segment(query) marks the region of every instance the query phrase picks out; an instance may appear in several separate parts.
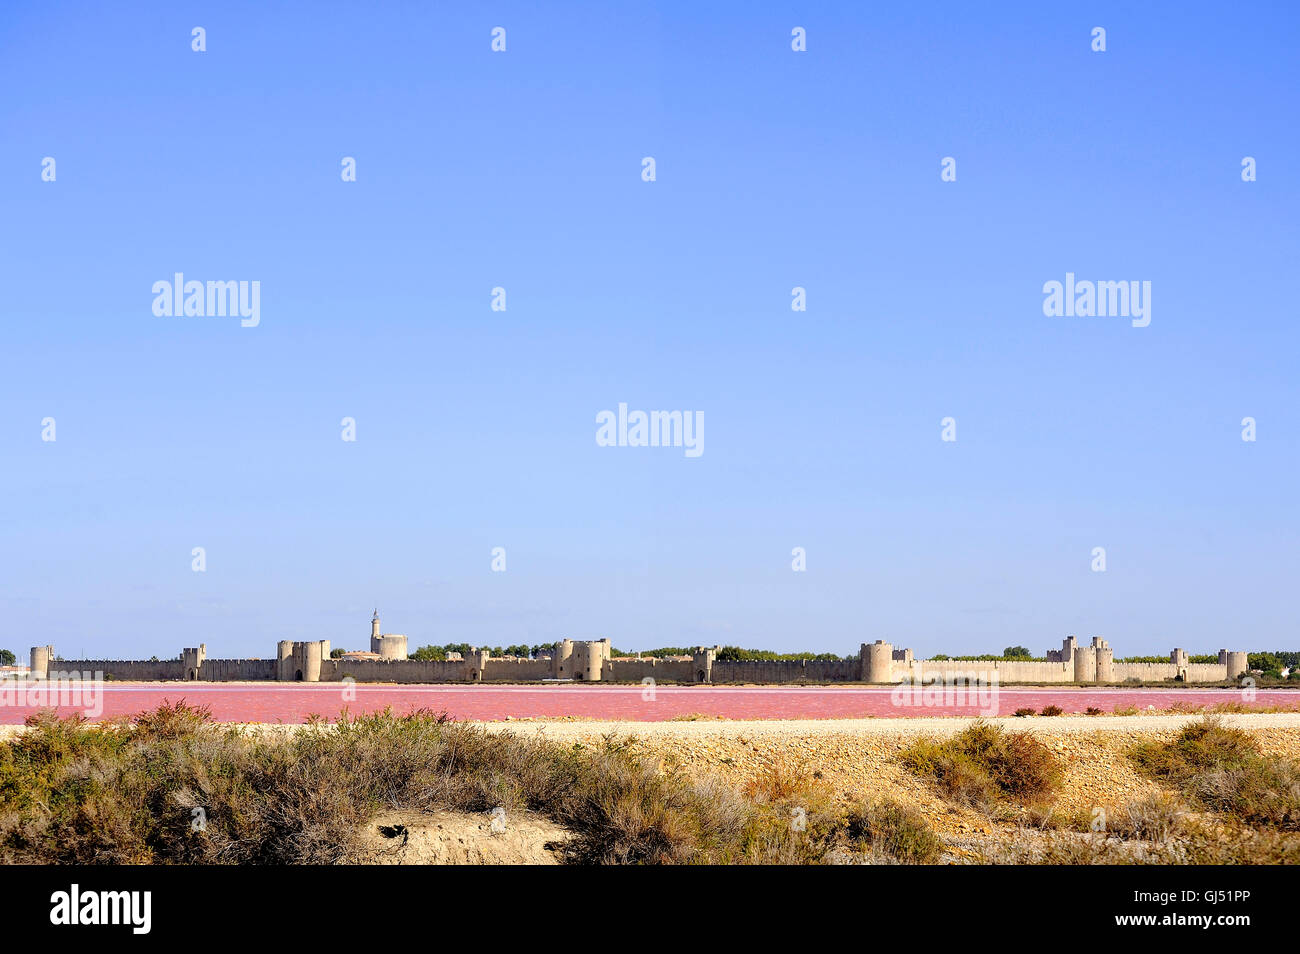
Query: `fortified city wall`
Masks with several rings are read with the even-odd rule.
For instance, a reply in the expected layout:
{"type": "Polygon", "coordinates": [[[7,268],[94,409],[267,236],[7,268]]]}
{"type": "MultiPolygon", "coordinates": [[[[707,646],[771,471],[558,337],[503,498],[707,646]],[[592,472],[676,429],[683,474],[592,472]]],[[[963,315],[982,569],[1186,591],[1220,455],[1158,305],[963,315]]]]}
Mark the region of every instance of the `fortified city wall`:
{"type": "Polygon", "coordinates": [[[98,673],[118,681],[280,681],[420,684],[470,682],[523,683],[556,680],[589,682],[724,683],[796,684],[815,683],[984,682],[1091,685],[1120,684],[1127,680],[1219,683],[1236,680],[1247,671],[1247,653],[1220,649],[1217,663],[1190,663],[1186,650],[1174,648],[1167,663],[1116,663],[1107,640],[1094,636],[1088,646],[1080,646],[1073,635],[1062,641],[1062,649],[1048,651],[1046,661],[994,660],[915,660],[910,649],[897,649],[882,640],[862,644],[857,658],[830,660],[737,661],[717,660],[718,647],[699,647],[689,659],[613,657],[609,638],[589,641],[559,640],[551,657],[534,659],[493,657],[485,650],[472,650],[461,659],[433,661],[407,658],[407,636],[380,633],[377,613],[372,621],[371,652],[331,658],[330,641],[279,641],[272,659],[208,659],[206,645],[184,649],[177,660],[67,660],[58,658],[52,646],[32,647],[29,678],[42,679],[65,673],[98,673]]]}

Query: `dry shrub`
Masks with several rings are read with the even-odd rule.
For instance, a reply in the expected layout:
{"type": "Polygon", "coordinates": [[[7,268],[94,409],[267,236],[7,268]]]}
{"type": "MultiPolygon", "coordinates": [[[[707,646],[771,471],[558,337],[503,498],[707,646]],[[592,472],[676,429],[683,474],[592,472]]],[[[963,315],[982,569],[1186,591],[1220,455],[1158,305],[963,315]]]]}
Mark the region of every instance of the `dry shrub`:
{"type": "Polygon", "coordinates": [[[946,796],[962,803],[984,808],[993,807],[998,799],[1007,799],[1020,804],[1029,804],[1046,799],[1059,785],[1062,773],[1060,763],[1049,750],[1027,733],[1010,733],[983,721],[977,721],[955,737],[941,741],[924,740],[903,753],[902,761],[911,770],[935,783],[946,796]]]}
{"type": "Polygon", "coordinates": [[[799,800],[807,801],[811,795],[812,779],[810,771],[803,764],[789,765],[779,762],[768,765],[762,772],[747,779],[744,784],[744,791],[747,796],[760,802],[777,803],[799,800]]]}
{"type": "Polygon", "coordinates": [[[1252,737],[1244,731],[1226,726],[1214,715],[1184,727],[1171,744],[1145,743],[1132,750],[1131,756],[1140,770],[1152,778],[1173,786],[1196,805],[1232,816],[1247,824],[1268,826],[1287,831],[1300,831],[1300,767],[1293,760],[1265,757],[1252,737]]]}
{"type": "Polygon", "coordinates": [[[1189,823],[1180,833],[1164,841],[1138,841],[1102,834],[1061,832],[1031,833],[990,844],[983,853],[983,862],[996,864],[1091,865],[1292,865],[1300,863],[1300,839],[1293,834],[1274,830],[1258,831],[1240,827],[1220,830],[1189,823]]]}
{"type": "Polygon", "coordinates": [[[1029,805],[1024,814],[1018,820],[1021,824],[1033,829],[1075,831],[1088,831],[1092,822],[1092,814],[1086,809],[1067,810],[1054,803],[1041,802],[1029,805]]]}
{"type": "Polygon", "coordinates": [[[933,864],[939,859],[944,844],[921,814],[892,801],[885,801],[847,806],[822,803],[809,807],[787,805],[785,812],[763,813],[747,827],[744,850],[740,856],[722,855],[717,860],[791,864],[933,864]]]}
{"type": "Polygon", "coordinates": [[[1162,842],[1168,841],[1182,830],[1187,812],[1186,808],[1178,798],[1167,793],[1154,792],[1129,802],[1113,813],[1109,821],[1109,831],[1123,838],[1162,842]]]}
{"type": "Polygon", "coordinates": [[[565,860],[582,863],[812,863],[845,846],[895,861],[929,858],[924,823],[891,809],[846,815],[824,807],[803,770],[775,769],[748,798],[716,779],[691,780],[676,765],[661,766],[638,757],[630,745],[611,739],[592,749],[485,731],[424,710],[401,718],[389,712],[311,724],[293,732],[252,734],[212,724],[206,711],[181,702],[116,724],[95,726],[45,713],[31,720],[28,732],[0,746],[0,863],[172,863],[239,864],[336,863],[354,856],[362,828],[375,813],[386,809],[537,812],[566,827],[565,860]],[[791,810],[802,799],[806,825],[792,825],[791,810]]]}
{"type": "Polygon", "coordinates": [[[942,849],[942,842],[926,820],[916,812],[896,802],[887,801],[854,809],[846,820],[842,833],[849,839],[866,844],[876,854],[883,855],[900,863],[917,864],[929,864],[937,861],[942,849]]]}

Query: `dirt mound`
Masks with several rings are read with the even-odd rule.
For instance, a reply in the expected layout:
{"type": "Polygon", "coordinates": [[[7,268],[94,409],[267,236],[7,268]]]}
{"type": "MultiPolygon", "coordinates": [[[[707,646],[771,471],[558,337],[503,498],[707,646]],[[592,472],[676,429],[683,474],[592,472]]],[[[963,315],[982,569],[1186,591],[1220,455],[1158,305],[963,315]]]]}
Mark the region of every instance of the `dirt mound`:
{"type": "Polygon", "coordinates": [[[495,819],[490,815],[442,811],[428,813],[389,811],[375,816],[359,834],[360,847],[351,861],[358,864],[387,864],[410,865],[435,864],[518,864],[552,865],[560,863],[562,845],[570,835],[565,829],[540,816],[527,814],[495,819]]]}

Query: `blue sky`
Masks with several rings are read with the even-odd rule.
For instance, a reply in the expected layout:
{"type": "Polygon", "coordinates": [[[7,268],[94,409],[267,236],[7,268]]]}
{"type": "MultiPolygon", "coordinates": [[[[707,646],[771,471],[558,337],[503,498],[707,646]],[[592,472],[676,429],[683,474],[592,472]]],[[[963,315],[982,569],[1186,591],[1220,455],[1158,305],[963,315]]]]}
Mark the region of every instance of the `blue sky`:
{"type": "Polygon", "coordinates": [[[0,357],[0,647],[52,642],[63,656],[164,657],[202,641],[214,656],[268,656],[277,638],[330,638],[336,646],[364,646],[371,607],[414,644],[539,642],[609,635],[621,649],[716,643],[845,653],[877,637],[929,654],[1056,646],[1066,634],[1107,636],[1119,655],[1297,645],[1297,228],[1297,11],[1292,4],[1021,4],[990,11],[969,5],[703,4],[168,4],[5,4],[0,17],[0,273],[5,289],[0,357]],[[1044,317],[1042,284],[1065,277],[1152,282],[1152,321],[1044,317]],[[194,280],[259,280],[262,320],[155,317],[151,285],[179,271],[194,280]],[[618,406],[703,412],[706,450],[597,447],[595,415],[618,406]],[[942,157],[957,158],[957,182],[940,182],[942,157]],[[807,312],[790,310],[792,286],[807,288],[807,312]],[[1241,181],[1241,157],[1256,157],[1258,181],[1241,181]],[[342,157],[356,157],[357,182],[340,181],[342,157]],[[507,29],[507,52],[490,51],[492,27],[507,29]],[[789,49],[793,26],[807,29],[807,52],[789,49]],[[506,548],[507,572],[491,572],[491,548],[506,548]],[[1107,51],[1090,50],[1092,27],[1107,29],[1107,51]],[[1244,416],[1257,418],[1258,440],[1240,440],[1244,416]],[[356,418],[357,441],[341,441],[341,418],[356,418]],[[641,181],[643,156],[656,157],[657,181],[641,181]],[[507,288],[507,311],[489,308],[494,286],[507,288]],[[192,27],[206,29],[207,52],[191,51],[192,27]],[[791,572],[794,546],[806,548],[807,572],[791,572]],[[1107,572],[1090,570],[1096,546],[1106,548],[1107,572]],[[56,419],[57,441],[41,441],[43,418],[56,419]],[[206,548],[207,572],[191,571],[196,546],[206,548]],[[40,178],[45,156],[56,158],[56,182],[40,178]],[[958,440],[939,439],[951,415],[958,440]]]}

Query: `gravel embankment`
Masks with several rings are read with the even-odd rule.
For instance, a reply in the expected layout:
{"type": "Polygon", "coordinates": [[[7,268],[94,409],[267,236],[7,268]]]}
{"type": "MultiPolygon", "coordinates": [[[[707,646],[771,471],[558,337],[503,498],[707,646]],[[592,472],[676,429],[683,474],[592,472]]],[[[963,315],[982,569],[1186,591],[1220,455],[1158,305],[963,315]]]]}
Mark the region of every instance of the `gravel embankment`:
{"type": "MultiPolygon", "coordinates": [[[[951,806],[899,763],[899,754],[920,736],[940,737],[958,732],[973,720],[956,718],[917,718],[809,721],[708,721],[637,723],[524,721],[486,724],[490,731],[506,731],[567,744],[599,745],[608,736],[621,738],[647,757],[676,763],[693,775],[716,773],[742,787],[775,771],[808,777],[843,801],[892,797],[914,806],[945,834],[974,835],[993,832],[995,826],[980,813],[951,806]]],[[[1157,715],[1129,717],[1065,717],[1009,718],[989,720],[1013,731],[1030,731],[1064,763],[1065,775],[1057,806],[1062,813],[1089,814],[1098,806],[1111,810],[1155,787],[1135,772],[1126,754],[1138,742],[1173,738],[1180,727],[1200,716],[1157,715]]],[[[1223,715],[1224,722],[1251,731],[1266,753],[1300,759],[1300,713],[1223,715]]]]}
{"type": "MultiPolygon", "coordinates": [[[[712,719],[648,722],[636,721],[524,720],[484,723],[489,729],[503,729],[524,734],[537,731],[554,740],[612,733],[645,737],[723,737],[739,734],[750,736],[827,735],[878,735],[903,736],[956,734],[975,720],[970,718],[945,716],[937,717],[795,720],[755,720],[751,721],[712,719]]],[[[1051,734],[1082,732],[1139,730],[1143,732],[1179,728],[1204,716],[1197,714],[1139,715],[1132,716],[999,717],[982,720],[1012,730],[1051,734]]],[[[1225,714],[1218,716],[1227,724],[1249,729],[1268,728],[1300,728],[1300,712],[1225,714]]]]}

